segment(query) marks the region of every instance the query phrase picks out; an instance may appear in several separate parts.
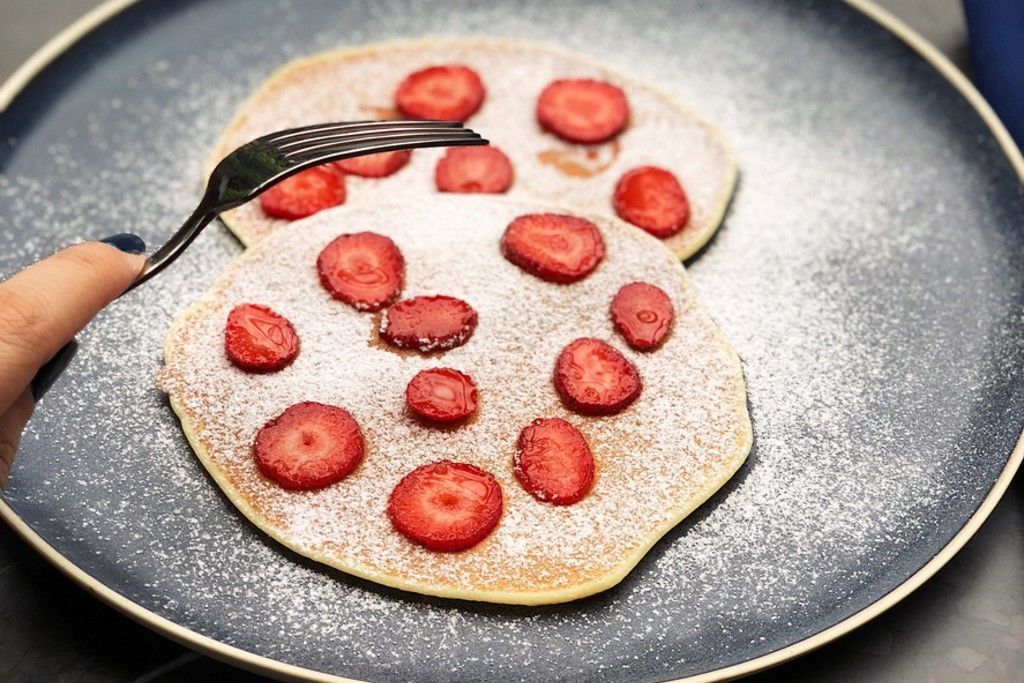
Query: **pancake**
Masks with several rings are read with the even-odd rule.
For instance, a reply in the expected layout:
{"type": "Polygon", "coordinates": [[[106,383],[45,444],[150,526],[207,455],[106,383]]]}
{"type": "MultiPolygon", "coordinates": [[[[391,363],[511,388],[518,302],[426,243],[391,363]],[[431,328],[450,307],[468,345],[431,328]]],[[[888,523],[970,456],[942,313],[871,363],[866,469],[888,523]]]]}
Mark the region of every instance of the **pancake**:
{"type": "Polygon", "coordinates": [[[337,207],[281,228],[238,257],[205,296],[178,319],[168,334],[158,385],[168,396],[199,459],[237,508],[257,526],[290,549],[348,573],[400,589],[438,596],[503,603],[538,604],[568,601],[601,591],[619,582],[658,539],[716,491],[746,459],[752,438],[740,361],[698,301],[679,262],[656,239],[622,222],[591,216],[603,235],[608,254],[592,274],[569,286],[542,281],[502,258],[498,241],[512,218],[544,208],[491,197],[435,197],[427,212],[416,206],[337,207]],[[379,341],[380,314],[362,313],[332,298],[320,284],[315,264],[320,250],[339,234],[365,230],[387,235],[401,248],[407,265],[403,297],[440,293],[467,300],[479,314],[478,328],[466,344],[439,355],[394,350],[379,341]],[[496,529],[476,547],[457,553],[431,552],[394,531],[386,514],[388,495],[404,475],[421,465],[445,458],[474,465],[493,474],[503,488],[504,512],[496,529]],[[288,491],[259,473],[251,452],[256,431],[287,407],[306,400],[344,407],[356,419],[366,440],[366,456],[354,472],[338,483],[313,493],[288,491]],[[560,507],[538,501],[522,488],[512,472],[518,432],[537,417],[561,417],[577,427],[589,442],[597,465],[594,488],[578,503],[560,507]],[[605,340],[637,366],[644,386],[638,399],[618,416],[586,417],[567,411],[551,382],[556,357],[569,342],[583,335],[605,340]],[[228,362],[223,345],[227,312],[240,303],[263,303],[292,321],[302,346],[294,363],[274,374],[247,374],[228,362]],[[464,426],[440,428],[425,427],[405,410],[404,386],[420,370],[441,365],[471,374],[481,392],[478,413],[464,426]],[[638,279],[664,289],[674,303],[676,318],[669,336],[658,350],[638,353],[625,344],[609,321],[609,303],[620,287],[638,279]]]}
{"type": "MultiPolygon", "coordinates": [[[[711,238],[720,223],[736,182],[736,168],[731,151],[721,132],[666,92],[580,56],[545,46],[491,40],[433,39],[418,41],[377,44],[300,59],[281,68],[243,105],[216,145],[211,166],[241,144],[275,130],[319,122],[395,118],[394,92],[409,73],[435,64],[456,63],[468,65],[481,76],[487,92],[482,108],[466,122],[509,156],[516,176],[507,197],[576,208],[585,213],[613,216],[612,195],[617,181],[628,170],[648,164],[672,170],[684,188],[690,203],[690,223],[663,243],[681,259],[689,258],[711,238]],[[630,105],[630,121],[624,132],[608,143],[587,146],[568,143],[541,129],[533,115],[537,97],[547,84],[560,78],[590,78],[609,81],[624,89],[630,105]]],[[[444,150],[416,150],[410,163],[391,177],[380,179],[348,177],[348,204],[397,203],[412,195],[437,195],[433,171],[444,150]]],[[[248,246],[288,222],[267,216],[256,201],[222,215],[225,223],[248,246]]]]}

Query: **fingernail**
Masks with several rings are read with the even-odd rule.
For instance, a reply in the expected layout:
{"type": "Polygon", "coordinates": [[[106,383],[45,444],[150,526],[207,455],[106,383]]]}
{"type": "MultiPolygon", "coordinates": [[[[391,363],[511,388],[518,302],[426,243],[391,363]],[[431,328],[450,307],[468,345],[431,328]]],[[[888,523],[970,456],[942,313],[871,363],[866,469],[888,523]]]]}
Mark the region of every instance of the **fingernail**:
{"type": "Polygon", "coordinates": [[[72,339],[59,350],[56,355],[44,364],[37,373],[31,384],[31,390],[35,403],[39,402],[68,366],[75,355],[78,347],[76,340],[72,339]]]}
{"type": "Polygon", "coordinates": [[[135,255],[144,253],[146,250],[146,243],[138,236],[131,233],[121,233],[104,238],[98,241],[113,246],[123,252],[135,255]]]}

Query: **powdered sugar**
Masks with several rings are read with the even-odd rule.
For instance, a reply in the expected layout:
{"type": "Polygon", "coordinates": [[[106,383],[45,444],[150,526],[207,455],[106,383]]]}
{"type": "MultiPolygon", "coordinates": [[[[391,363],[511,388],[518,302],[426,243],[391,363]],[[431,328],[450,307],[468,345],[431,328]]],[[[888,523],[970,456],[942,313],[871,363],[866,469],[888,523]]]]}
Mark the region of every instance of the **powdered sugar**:
{"type": "Polygon", "coordinates": [[[948,541],[986,493],[1020,431],[1020,366],[1024,363],[1019,181],[973,109],[903,45],[841,3],[468,3],[402,3],[225,2],[161,4],[160,20],[140,22],[102,47],[95,40],[74,55],[90,63],[70,82],[41,82],[26,107],[14,103],[5,122],[33,121],[7,143],[0,180],[0,268],[5,274],[63,244],[129,228],[156,246],[195,205],[204,158],[240,101],[276,67],[301,54],[401,36],[472,33],[553,42],[597,56],[693,103],[727,132],[739,155],[744,179],[725,226],[688,272],[703,302],[745,362],[756,440],[750,459],[722,491],[667,536],[616,589],[564,606],[522,609],[428,599],[353,579],[291,553],[246,522],[199,466],[164,398],[152,385],[166,329],[241,250],[225,229],[212,225],[171,269],[109,308],[81,335],[79,356],[34,414],[3,498],[61,553],[128,599],[188,629],[260,655],[357,679],[399,681],[663,680],[698,673],[778,650],[855,612],[906,578],[948,541]],[[38,107],[46,89],[71,88],[53,106],[38,107]]]}
{"type": "MultiPolygon", "coordinates": [[[[616,181],[628,170],[643,165],[658,165],[676,173],[691,202],[691,221],[685,229],[664,243],[683,258],[700,248],[718,225],[736,175],[731,154],[717,131],[662,92],[578,56],[544,47],[496,41],[440,39],[367,46],[352,52],[314,56],[285,67],[248,101],[216,148],[213,158],[217,160],[248,140],[284,128],[331,120],[354,120],[392,116],[395,88],[407,74],[430,65],[450,63],[466,64],[479,73],[487,89],[484,106],[467,121],[507,155],[512,162],[515,178],[507,195],[614,217],[611,200],[616,181]],[[534,118],[535,99],[547,84],[559,78],[590,78],[613,81],[624,89],[630,103],[630,125],[614,141],[598,146],[576,146],[542,131],[534,118]]],[[[379,180],[350,177],[349,204],[387,202],[413,191],[427,198],[437,196],[433,171],[444,150],[415,150],[408,165],[390,178],[379,180]]],[[[250,244],[287,222],[268,217],[256,202],[228,213],[226,220],[243,241],[250,244]]]]}
{"type": "Polygon", "coordinates": [[[619,576],[670,523],[705,498],[740,464],[750,443],[740,366],[684,282],[682,268],[648,236],[626,224],[601,222],[609,253],[594,274],[571,286],[546,283],[504,260],[499,248],[500,236],[513,217],[545,208],[505,202],[492,197],[436,197],[425,212],[411,200],[394,207],[340,207],[280,229],[236,262],[207,298],[177,325],[169,340],[167,366],[160,378],[216,473],[255,513],[255,521],[299,551],[358,574],[424,591],[507,600],[545,600],[545,592],[591,583],[596,588],[619,576]],[[334,301],[321,287],[313,267],[320,249],[340,233],[356,229],[380,232],[397,243],[407,262],[406,293],[442,291],[466,300],[478,311],[479,325],[469,342],[444,354],[440,363],[473,375],[480,392],[481,407],[469,425],[442,431],[425,427],[405,414],[404,387],[417,371],[438,365],[438,358],[395,354],[373,337],[373,318],[334,301]],[[496,475],[504,490],[507,513],[493,536],[470,552],[454,555],[433,553],[414,546],[393,531],[384,513],[388,494],[400,478],[419,465],[442,459],[473,463],[496,475]],[[285,492],[259,475],[249,453],[255,430],[290,405],[306,399],[349,409],[367,435],[368,455],[358,471],[336,486],[310,495],[285,492]],[[591,442],[600,473],[593,491],[581,502],[563,510],[541,505],[523,491],[511,474],[517,434],[536,417],[561,417],[580,427],[591,442]],[[615,416],[588,419],[561,408],[551,380],[555,358],[568,342],[583,335],[605,339],[627,355],[645,379],[644,390],[632,409],[615,416]],[[248,301],[267,304],[292,321],[303,343],[295,363],[273,376],[249,376],[225,362],[221,340],[226,311],[248,301]],[[607,313],[610,300],[622,286],[642,277],[671,293],[681,314],[667,343],[654,354],[630,352],[613,330],[607,313]]]}

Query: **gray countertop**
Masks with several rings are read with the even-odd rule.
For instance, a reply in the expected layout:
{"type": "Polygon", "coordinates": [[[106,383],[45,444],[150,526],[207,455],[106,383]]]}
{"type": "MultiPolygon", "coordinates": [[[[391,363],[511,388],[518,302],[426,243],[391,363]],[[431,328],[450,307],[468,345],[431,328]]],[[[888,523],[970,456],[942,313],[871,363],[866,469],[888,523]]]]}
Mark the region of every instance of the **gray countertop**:
{"type": "MultiPolygon", "coordinates": [[[[748,680],[867,682],[989,682],[1024,681],[1024,481],[1019,475],[982,529],[952,561],[920,589],[890,611],[851,634],[811,654],[748,680]]],[[[0,681],[175,681],[217,679],[223,682],[263,680],[185,649],[118,614],[64,578],[8,529],[0,524],[0,681]]],[[[5,78],[46,40],[97,4],[97,0],[3,0],[0,33],[0,78],[5,78]]],[[[879,2],[909,23],[966,70],[967,53],[961,9],[957,0],[883,0],[879,2]]]]}

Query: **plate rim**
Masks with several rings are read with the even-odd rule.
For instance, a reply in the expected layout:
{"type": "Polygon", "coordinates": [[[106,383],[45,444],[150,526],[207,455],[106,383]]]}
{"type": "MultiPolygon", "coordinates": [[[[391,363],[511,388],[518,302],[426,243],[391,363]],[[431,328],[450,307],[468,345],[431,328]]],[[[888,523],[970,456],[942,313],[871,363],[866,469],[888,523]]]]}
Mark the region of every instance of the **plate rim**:
{"type": "MultiPolygon", "coordinates": [[[[1,497],[0,517],[11,529],[64,575],[92,595],[138,623],[182,645],[243,669],[285,680],[343,683],[367,683],[358,680],[325,673],[286,663],[229,645],[180,625],[145,608],[105,585],[62,555],[27,524],[1,497]]],[[[767,669],[812,651],[848,633],[880,615],[904,599],[941,569],[975,534],[1001,499],[1024,460],[1024,435],[1023,431],[999,475],[978,507],[956,534],[923,566],[886,594],[847,618],[806,638],[774,651],[740,663],[684,678],[671,679],[665,683],[709,683],[734,679],[767,669]]],[[[976,111],[993,135],[1024,184],[1024,156],[994,111],[973,84],[948,58],[916,31],[872,0],[843,0],[847,5],[858,11],[901,40],[944,77],[976,111]]],[[[42,71],[83,37],[130,6],[138,0],[106,0],[52,38],[28,58],[0,87],[0,112],[4,112],[22,90],[42,71]]]]}

